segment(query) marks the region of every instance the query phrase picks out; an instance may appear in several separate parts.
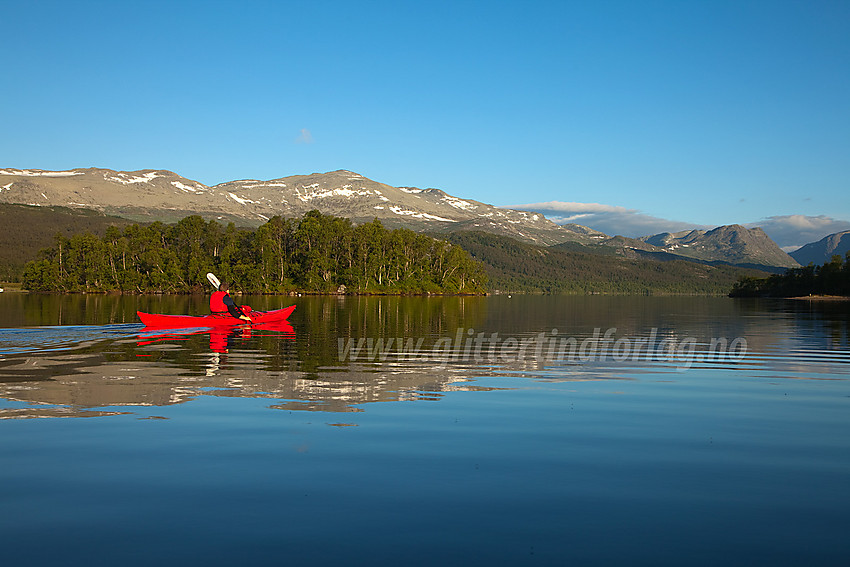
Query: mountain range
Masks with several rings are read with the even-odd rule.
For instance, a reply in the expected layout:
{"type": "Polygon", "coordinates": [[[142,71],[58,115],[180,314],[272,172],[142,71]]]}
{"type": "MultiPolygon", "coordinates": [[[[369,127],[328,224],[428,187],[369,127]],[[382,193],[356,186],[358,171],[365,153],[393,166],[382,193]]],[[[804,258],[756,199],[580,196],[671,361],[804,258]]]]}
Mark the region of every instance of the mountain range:
{"type": "Polygon", "coordinates": [[[441,233],[462,230],[485,230],[543,245],[550,245],[569,240],[604,238],[604,234],[579,225],[559,226],[538,213],[504,209],[451,196],[440,190],[396,187],[373,181],[353,172],[342,170],[327,173],[293,176],[265,181],[257,180],[230,181],[210,187],[165,170],[148,170],[121,172],[105,169],[89,168],[59,171],[0,169],[0,202],[23,204],[83,207],[139,221],[175,221],[192,214],[244,226],[259,226],[273,216],[298,217],[313,209],[332,215],[350,218],[355,223],[369,222],[376,218],[390,228],[403,226],[415,230],[441,233]]]}
{"type": "Polygon", "coordinates": [[[84,208],[143,222],[155,221],[173,222],[192,214],[249,227],[259,226],[273,216],[299,217],[313,208],[327,214],[349,218],[355,223],[368,222],[376,218],[390,228],[403,227],[422,232],[441,234],[469,231],[487,232],[543,246],[573,244],[597,251],[606,251],[625,256],[648,255],[659,259],[674,258],[757,267],[790,267],[798,265],[797,260],[783,251],[759,228],[748,229],[740,225],[729,225],[713,229],[657,234],[636,239],[609,235],[578,224],[558,225],[539,213],[501,208],[476,201],[453,196],[435,188],[396,187],[374,181],[348,170],[290,176],[271,180],[245,179],[208,186],[166,170],[144,170],[128,172],[91,168],[57,171],[0,168],[0,203],[84,208]]]}

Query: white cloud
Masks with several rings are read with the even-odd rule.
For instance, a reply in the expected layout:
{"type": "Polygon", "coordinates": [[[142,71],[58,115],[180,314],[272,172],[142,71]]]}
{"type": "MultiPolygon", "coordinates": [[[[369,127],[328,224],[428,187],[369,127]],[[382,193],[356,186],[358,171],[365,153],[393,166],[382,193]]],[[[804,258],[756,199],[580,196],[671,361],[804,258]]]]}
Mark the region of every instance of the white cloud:
{"type": "Polygon", "coordinates": [[[757,222],[746,224],[747,227],[759,226],[781,247],[786,251],[793,250],[808,243],[815,242],[831,234],[843,231],[850,230],[850,222],[822,215],[816,216],[795,215],[770,216],[757,222]]]}
{"type": "Polygon", "coordinates": [[[308,129],[305,128],[300,130],[299,136],[296,139],[296,143],[303,144],[312,144],[314,140],[312,134],[308,129]]]}
{"type": "Polygon", "coordinates": [[[578,213],[631,213],[638,212],[634,209],[630,209],[620,206],[615,206],[596,203],[562,202],[563,201],[550,201],[548,202],[536,203],[511,207],[522,210],[534,207],[538,207],[549,210],[553,212],[578,213]]]}
{"type": "Polygon", "coordinates": [[[514,205],[507,208],[540,212],[557,224],[577,223],[611,235],[620,235],[630,237],[646,236],[666,232],[676,232],[686,230],[712,228],[708,226],[664,219],[645,214],[635,209],[597,203],[584,203],[551,201],[549,202],[514,205]]]}

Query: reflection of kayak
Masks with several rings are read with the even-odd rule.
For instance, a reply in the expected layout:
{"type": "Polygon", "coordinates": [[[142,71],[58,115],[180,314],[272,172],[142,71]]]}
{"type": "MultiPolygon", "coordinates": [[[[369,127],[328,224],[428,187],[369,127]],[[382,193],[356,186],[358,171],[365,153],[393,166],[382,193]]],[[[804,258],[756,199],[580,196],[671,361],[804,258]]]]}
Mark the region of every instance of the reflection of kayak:
{"type": "MultiPolygon", "coordinates": [[[[141,312],[137,312],[138,317],[147,327],[168,328],[213,327],[229,327],[249,324],[244,321],[228,315],[215,315],[197,316],[153,314],[141,312]]],[[[294,304],[286,308],[264,312],[254,311],[247,313],[252,320],[251,324],[264,324],[285,321],[295,308],[294,304]]]]}
{"type": "Polygon", "coordinates": [[[285,319],[253,325],[233,326],[208,326],[204,328],[193,326],[183,328],[173,327],[162,327],[148,326],[139,335],[138,346],[144,346],[163,341],[177,340],[195,335],[209,334],[210,350],[222,353],[227,353],[232,339],[250,339],[252,335],[261,336],[274,336],[284,339],[295,339],[295,332],[292,326],[285,319]],[[275,335],[269,335],[263,331],[273,331],[275,335]]]}

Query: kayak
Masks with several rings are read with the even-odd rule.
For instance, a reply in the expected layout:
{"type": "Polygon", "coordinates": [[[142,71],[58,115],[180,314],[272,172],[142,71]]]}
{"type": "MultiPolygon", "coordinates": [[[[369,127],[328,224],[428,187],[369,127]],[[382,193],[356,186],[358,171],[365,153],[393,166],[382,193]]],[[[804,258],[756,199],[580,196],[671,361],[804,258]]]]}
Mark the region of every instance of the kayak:
{"type": "MultiPolygon", "coordinates": [[[[241,319],[233,317],[228,314],[219,314],[200,316],[174,315],[154,314],[137,311],[138,316],[142,323],[148,327],[163,328],[219,327],[227,327],[243,325],[249,324],[241,319]]],[[[294,309],[295,305],[280,309],[265,312],[253,311],[246,314],[252,319],[251,324],[264,324],[285,321],[294,309]]]]}

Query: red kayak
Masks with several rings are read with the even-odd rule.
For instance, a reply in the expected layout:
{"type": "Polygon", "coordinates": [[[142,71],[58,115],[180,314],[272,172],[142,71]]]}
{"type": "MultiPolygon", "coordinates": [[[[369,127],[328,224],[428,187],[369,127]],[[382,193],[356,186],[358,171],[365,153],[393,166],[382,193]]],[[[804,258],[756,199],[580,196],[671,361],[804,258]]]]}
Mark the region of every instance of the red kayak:
{"type": "MultiPolygon", "coordinates": [[[[240,319],[233,317],[228,314],[199,316],[153,314],[137,311],[138,316],[142,323],[148,327],[161,328],[222,327],[247,325],[248,323],[240,319]]],[[[285,321],[294,309],[295,304],[286,308],[264,312],[256,311],[251,311],[246,314],[252,319],[251,324],[262,324],[285,321]]]]}

